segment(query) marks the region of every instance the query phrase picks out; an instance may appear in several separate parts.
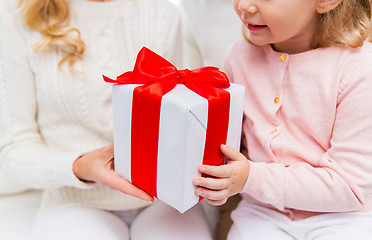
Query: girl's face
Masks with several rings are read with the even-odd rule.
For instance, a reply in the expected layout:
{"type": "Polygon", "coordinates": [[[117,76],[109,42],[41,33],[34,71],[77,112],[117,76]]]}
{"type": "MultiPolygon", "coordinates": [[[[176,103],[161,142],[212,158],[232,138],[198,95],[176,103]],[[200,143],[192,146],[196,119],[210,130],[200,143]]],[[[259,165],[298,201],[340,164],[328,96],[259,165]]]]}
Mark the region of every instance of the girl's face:
{"type": "Polygon", "coordinates": [[[297,53],[310,50],[310,42],[318,22],[318,16],[317,9],[319,0],[234,0],[234,8],[241,20],[248,29],[247,37],[255,45],[262,45],[271,44],[276,51],[291,53],[297,53]]]}

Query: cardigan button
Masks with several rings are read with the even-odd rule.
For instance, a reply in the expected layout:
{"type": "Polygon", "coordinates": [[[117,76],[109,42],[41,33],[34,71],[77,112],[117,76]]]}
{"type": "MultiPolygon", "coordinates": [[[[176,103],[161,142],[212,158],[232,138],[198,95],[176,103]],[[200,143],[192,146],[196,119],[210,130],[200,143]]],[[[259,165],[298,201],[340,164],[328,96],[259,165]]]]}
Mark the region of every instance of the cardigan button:
{"type": "Polygon", "coordinates": [[[280,99],[278,98],[280,97],[276,97],[274,100],[275,103],[278,103],[280,99]]]}
{"type": "Polygon", "coordinates": [[[282,55],[281,53],[280,60],[283,61],[286,59],[286,55],[283,53],[282,55]]]}

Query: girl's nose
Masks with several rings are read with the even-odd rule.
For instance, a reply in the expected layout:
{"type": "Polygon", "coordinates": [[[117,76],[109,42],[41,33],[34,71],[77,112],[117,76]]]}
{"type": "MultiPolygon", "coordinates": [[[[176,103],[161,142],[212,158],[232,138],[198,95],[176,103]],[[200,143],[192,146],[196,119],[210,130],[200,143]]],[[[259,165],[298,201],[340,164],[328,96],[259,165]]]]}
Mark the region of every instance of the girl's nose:
{"type": "Polygon", "coordinates": [[[249,14],[253,14],[257,13],[258,10],[256,5],[250,0],[241,0],[238,6],[239,11],[243,14],[245,13],[249,14]]]}

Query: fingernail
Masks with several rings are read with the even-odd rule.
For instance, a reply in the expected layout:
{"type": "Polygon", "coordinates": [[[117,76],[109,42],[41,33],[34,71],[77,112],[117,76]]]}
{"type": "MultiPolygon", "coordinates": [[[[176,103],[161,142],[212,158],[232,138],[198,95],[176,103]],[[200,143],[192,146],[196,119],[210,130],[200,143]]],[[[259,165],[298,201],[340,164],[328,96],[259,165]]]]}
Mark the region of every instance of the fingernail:
{"type": "Polygon", "coordinates": [[[221,144],[221,149],[226,150],[228,149],[227,145],[221,144]]]}
{"type": "Polygon", "coordinates": [[[202,166],[201,168],[200,166],[200,171],[206,171],[206,167],[202,166]]]}
{"type": "Polygon", "coordinates": [[[195,181],[195,185],[200,185],[201,184],[201,180],[198,179],[195,181]]]}
{"type": "Polygon", "coordinates": [[[196,190],[196,194],[199,195],[203,195],[203,191],[201,190],[196,190]]]}

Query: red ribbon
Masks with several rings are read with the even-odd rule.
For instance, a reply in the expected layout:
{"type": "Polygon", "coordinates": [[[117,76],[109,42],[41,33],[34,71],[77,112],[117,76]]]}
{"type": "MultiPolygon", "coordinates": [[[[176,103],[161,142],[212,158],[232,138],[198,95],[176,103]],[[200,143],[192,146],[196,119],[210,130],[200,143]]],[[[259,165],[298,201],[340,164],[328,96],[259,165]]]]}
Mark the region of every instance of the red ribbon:
{"type": "Polygon", "coordinates": [[[131,145],[131,173],[132,183],[157,198],[156,182],[158,146],[161,100],[163,96],[174,88],[178,83],[183,84],[188,88],[208,100],[208,118],[205,147],[203,159],[203,164],[208,165],[223,165],[224,157],[220,151],[219,146],[226,143],[229,119],[230,97],[230,93],[220,88],[228,88],[230,85],[227,75],[214,67],[206,67],[193,70],[179,70],[169,62],[160,56],[145,47],[143,47],[138,54],[133,71],[126,72],[113,80],[103,76],[106,82],[118,84],[145,84],[135,88],[133,93],[132,114],[131,145]]]}

